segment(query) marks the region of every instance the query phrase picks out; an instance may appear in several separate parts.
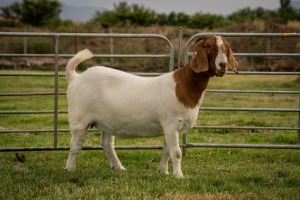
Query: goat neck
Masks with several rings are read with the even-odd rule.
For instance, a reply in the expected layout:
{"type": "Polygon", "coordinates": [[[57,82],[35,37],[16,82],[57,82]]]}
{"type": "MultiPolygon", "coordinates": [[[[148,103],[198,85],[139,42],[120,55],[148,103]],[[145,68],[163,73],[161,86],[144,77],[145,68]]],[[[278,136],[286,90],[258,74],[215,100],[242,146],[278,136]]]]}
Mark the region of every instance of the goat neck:
{"type": "Polygon", "coordinates": [[[207,72],[196,73],[190,68],[189,64],[188,64],[183,67],[175,71],[173,75],[174,79],[176,83],[176,94],[177,98],[185,107],[193,109],[197,106],[199,107],[201,103],[201,100],[207,87],[210,77],[209,73],[207,72]]]}

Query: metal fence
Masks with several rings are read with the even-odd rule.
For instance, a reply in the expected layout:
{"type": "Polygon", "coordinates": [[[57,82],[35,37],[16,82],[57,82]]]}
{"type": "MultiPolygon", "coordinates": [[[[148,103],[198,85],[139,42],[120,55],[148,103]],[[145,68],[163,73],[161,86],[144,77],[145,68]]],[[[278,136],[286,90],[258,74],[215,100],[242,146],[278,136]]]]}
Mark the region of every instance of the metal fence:
{"type": "MultiPolygon", "coordinates": [[[[64,57],[71,57],[74,55],[66,54],[61,54],[58,49],[59,43],[59,39],[63,37],[89,37],[112,38],[157,38],[163,40],[169,46],[169,52],[162,54],[96,54],[95,57],[113,58],[114,57],[120,58],[124,57],[129,58],[169,58],[169,71],[173,71],[174,67],[174,49],[170,41],[165,36],[154,34],[97,34],[63,33],[24,33],[0,32],[0,37],[49,37],[54,38],[54,54],[29,54],[25,51],[24,54],[0,54],[0,57],[49,57],[55,60],[54,74],[48,74],[42,73],[38,74],[28,73],[24,74],[16,73],[0,73],[0,76],[45,76],[54,77],[54,92],[48,92],[14,93],[1,93],[0,97],[11,96],[19,96],[54,95],[54,106],[53,110],[32,111],[0,111],[0,115],[29,114],[53,114],[54,119],[53,130],[0,130],[0,134],[20,133],[37,133],[48,132],[53,133],[53,146],[49,147],[10,147],[0,148],[0,152],[11,151],[66,150],[70,147],[58,146],[58,133],[70,131],[66,129],[63,130],[58,128],[58,115],[68,111],[58,110],[58,97],[66,93],[58,91],[58,77],[63,75],[58,73],[58,59],[64,57]]],[[[300,108],[296,109],[284,108],[233,108],[211,107],[201,107],[200,110],[217,111],[240,111],[245,112],[249,111],[266,112],[294,112],[299,113],[298,122],[298,127],[269,127],[225,126],[195,126],[194,129],[224,129],[279,130],[288,130],[298,132],[298,143],[300,144],[300,108]]],[[[238,148],[259,148],[282,149],[300,149],[300,145],[278,145],[254,144],[216,144],[188,143],[187,134],[185,134],[181,145],[183,149],[183,154],[186,154],[187,148],[200,147],[238,148]]],[[[201,33],[193,36],[188,40],[184,52],[184,62],[187,63],[188,59],[191,54],[190,49],[191,45],[196,38],[202,35],[215,34],[230,37],[300,37],[298,33],[289,34],[279,33],[201,33]]],[[[207,90],[208,93],[245,93],[254,94],[272,94],[299,95],[300,91],[271,91],[249,90],[207,90]]],[[[300,57],[300,53],[236,53],[235,56],[276,57],[300,57]]],[[[239,72],[240,75],[300,75],[300,72],[239,72]]],[[[162,149],[161,145],[151,145],[145,146],[139,145],[117,146],[116,149],[162,149]]],[[[83,149],[89,150],[98,149],[102,149],[101,145],[100,146],[84,147],[83,149]]],[[[181,51],[181,39],[182,31],[180,28],[179,33],[179,55],[181,51]]],[[[149,75],[145,73],[136,73],[139,75],[149,75]]],[[[158,75],[161,73],[151,73],[150,75],[158,75]]],[[[180,63],[180,55],[177,62],[180,63]]],[[[232,75],[232,73],[227,74],[232,75]]]]}
{"type": "MultiPolygon", "coordinates": [[[[18,111],[20,110],[13,111],[9,110],[5,111],[0,111],[0,115],[43,114],[53,114],[53,129],[49,130],[42,129],[36,130],[0,130],[0,134],[25,133],[53,133],[53,146],[49,147],[10,147],[0,148],[0,152],[9,151],[27,151],[50,150],[66,150],[70,148],[58,146],[58,133],[63,132],[69,132],[69,129],[58,129],[58,115],[61,114],[67,113],[67,111],[58,109],[59,104],[58,99],[59,95],[64,95],[67,93],[58,91],[58,80],[59,76],[65,76],[60,74],[58,69],[59,67],[58,62],[59,58],[68,58],[74,56],[73,54],[63,54],[59,53],[59,39],[65,37],[82,37],[105,38],[154,38],[162,40],[168,47],[169,51],[164,54],[95,54],[94,57],[109,58],[169,58],[169,71],[173,71],[174,65],[174,49],[172,43],[164,36],[156,34],[120,34],[108,33],[110,34],[92,33],[34,33],[26,32],[28,33],[18,32],[0,32],[0,37],[49,37],[54,39],[54,54],[30,54],[25,51],[21,54],[10,54],[4,53],[0,54],[0,57],[46,57],[53,58],[55,63],[54,70],[54,74],[44,73],[0,73],[0,76],[4,77],[13,76],[19,76],[23,77],[28,76],[33,76],[40,77],[38,76],[54,77],[54,92],[42,92],[20,93],[4,93],[0,94],[0,97],[15,96],[19,96],[54,95],[54,106],[53,110],[44,110],[36,111],[26,110],[18,111]]],[[[129,149],[138,148],[142,149],[157,148],[162,148],[159,146],[135,146],[119,146],[115,149],[129,149]]],[[[161,74],[159,73],[153,73],[149,74],[141,73],[136,73],[139,75],[149,75],[153,76],[161,74]]],[[[102,147],[85,147],[82,149],[102,149],[102,147]]]]}
{"type": "MultiPolygon", "coordinates": [[[[300,98],[299,100],[299,106],[297,109],[281,108],[233,108],[211,107],[201,107],[200,110],[219,111],[239,111],[276,112],[294,112],[298,113],[298,127],[272,127],[234,126],[195,126],[194,129],[237,129],[260,130],[293,130],[298,132],[298,145],[283,145],[249,144],[209,144],[193,143],[189,143],[187,139],[187,134],[184,134],[183,139],[183,154],[186,154],[186,149],[189,147],[208,147],[231,148],[256,148],[279,149],[300,149],[300,98]]],[[[186,47],[184,51],[184,62],[187,63],[189,58],[194,52],[189,52],[191,46],[195,40],[197,38],[204,35],[219,35],[227,37],[300,37],[300,33],[200,33],[192,36],[187,42],[186,47]]],[[[250,90],[207,90],[207,92],[212,93],[241,93],[264,94],[278,94],[295,95],[299,95],[300,91],[272,91],[250,90]]],[[[295,57],[300,58],[300,53],[235,53],[236,57],[242,56],[244,57],[248,56],[249,57],[295,57]]],[[[239,72],[240,75],[286,75],[299,76],[300,72],[239,72]]],[[[229,72],[229,76],[235,74],[229,72]]]]}

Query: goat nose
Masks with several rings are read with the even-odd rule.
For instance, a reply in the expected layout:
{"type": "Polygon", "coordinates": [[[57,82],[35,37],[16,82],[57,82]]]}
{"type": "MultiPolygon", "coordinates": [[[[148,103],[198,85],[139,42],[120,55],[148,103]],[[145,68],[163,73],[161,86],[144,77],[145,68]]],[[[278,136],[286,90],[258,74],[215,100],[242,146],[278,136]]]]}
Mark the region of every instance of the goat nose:
{"type": "Polygon", "coordinates": [[[225,62],[220,62],[219,64],[221,68],[221,69],[225,70],[227,65],[225,62]]]}

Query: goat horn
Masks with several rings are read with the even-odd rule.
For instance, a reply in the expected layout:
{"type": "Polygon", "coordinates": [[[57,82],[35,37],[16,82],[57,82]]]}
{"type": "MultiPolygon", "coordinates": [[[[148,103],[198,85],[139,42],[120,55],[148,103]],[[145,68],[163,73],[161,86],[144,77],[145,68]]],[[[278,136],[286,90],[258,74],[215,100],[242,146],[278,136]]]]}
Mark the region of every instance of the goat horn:
{"type": "Polygon", "coordinates": [[[195,42],[195,44],[200,41],[209,37],[213,35],[202,35],[198,37],[197,38],[195,42]]]}

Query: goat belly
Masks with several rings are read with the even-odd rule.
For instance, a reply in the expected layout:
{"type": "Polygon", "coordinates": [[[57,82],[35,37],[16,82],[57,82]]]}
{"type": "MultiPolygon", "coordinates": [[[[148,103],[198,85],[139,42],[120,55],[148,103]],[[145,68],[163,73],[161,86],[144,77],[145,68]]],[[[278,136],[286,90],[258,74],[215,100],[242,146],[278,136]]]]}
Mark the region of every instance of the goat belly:
{"type": "Polygon", "coordinates": [[[122,138],[130,138],[149,137],[153,137],[163,135],[163,126],[175,126],[178,134],[186,133],[190,128],[192,128],[195,122],[195,117],[187,118],[173,118],[168,124],[156,120],[146,119],[136,119],[138,118],[133,119],[129,117],[130,120],[121,120],[121,118],[115,118],[111,121],[107,118],[96,123],[96,127],[100,130],[115,136],[122,138]]]}
{"type": "Polygon", "coordinates": [[[163,134],[163,132],[161,126],[157,123],[149,121],[145,122],[140,121],[142,122],[134,121],[136,122],[125,122],[118,124],[111,124],[107,123],[103,124],[99,123],[97,126],[97,128],[110,134],[121,138],[128,138],[149,137],[153,137],[158,136],[163,134]]]}

